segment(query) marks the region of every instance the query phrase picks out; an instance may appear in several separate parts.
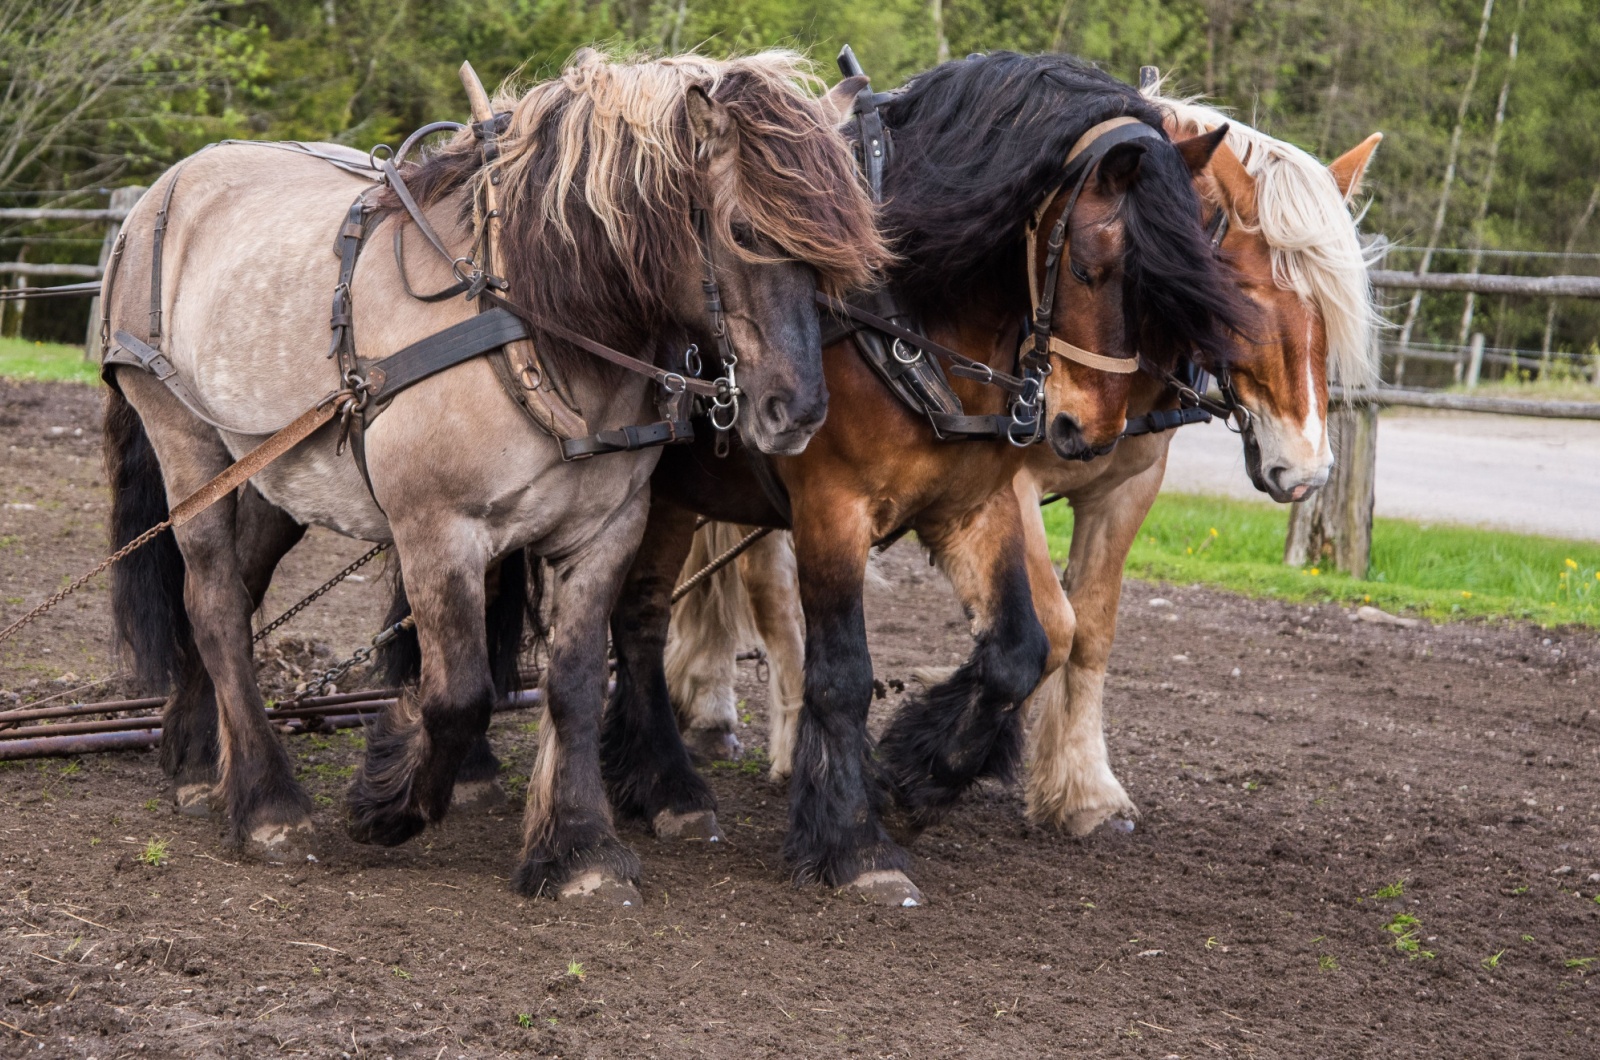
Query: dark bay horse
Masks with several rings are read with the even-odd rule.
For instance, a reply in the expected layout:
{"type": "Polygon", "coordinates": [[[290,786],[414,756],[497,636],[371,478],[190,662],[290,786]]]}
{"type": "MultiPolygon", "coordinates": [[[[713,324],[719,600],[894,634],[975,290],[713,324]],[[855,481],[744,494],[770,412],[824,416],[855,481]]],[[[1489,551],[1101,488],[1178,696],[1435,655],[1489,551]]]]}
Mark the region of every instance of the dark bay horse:
{"type": "MultiPolygon", "coordinates": [[[[1367,385],[1376,374],[1375,309],[1349,205],[1380,138],[1376,134],[1325,167],[1305,153],[1201,105],[1162,97],[1150,90],[1173,137],[1195,136],[1227,124],[1228,135],[1197,182],[1209,230],[1237,270],[1239,286],[1259,310],[1252,342],[1242,344],[1230,366],[1230,384],[1249,417],[1247,469],[1258,488],[1279,501],[1303,498],[1326,481],[1331,460],[1325,415],[1330,373],[1349,385],[1367,385]]],[[[1029,817],[1080,834],[1136,809],[1110,768],[1102,725],[1102,697],[1127,553],[1160,487],[1172,431],[1124,438],[1112,454],[1084,463],[1068,463],[1036,448],[1015,481],[1036,608],[1060,607],[1063,586],[1056,579],[1039,510],[1041,493],[1062,493],[1076,515],[1064,585],[1075,624],[1066,665],[1049,673],[1028,701],[1032,718],[1027,794],[1029,817]]],[[[733,651],[763,641],[770,661],[768,740],[775,780],[790,773],[803,632],[794,608],[793,550],[781,535],[770,535],[676,608],[668,655],[673,697],[690,732],[730,733],[733,651]]],[[[685,572],[697,570],[742,537],[745,528],[713,524],[700,530],[685,572]]],[[[1176,407],[1173,389],[1153,374],[1139,374],[1128,407],[1134,416],[1176,407]]]]}
{"type": "MultiPolygon", "coordinates": [[[[1071,639],[1070,613],[1036,613],[1023,560],[1023,519],[1010,485],[1029,452],[1005,441],[940,441],[927,422],[892,395],[848,338],[823,351],[831,414],[804,454],[773,459],[765,476],[757,463],[718,460],[701,448],[668,453],[657,472],[646,536],[612,617],[618,685],[605,719],[604,769],[616,810],[646,820],[662,835],[715,836],[714,797],[692,766],[671,708],[662,663],[673,588],[695,528],[695,513],[748,524],[792,527],[806,635],[803,705],[798,718],[786,853],[798,882],[852,887],[874,900],[896,905],[919,902],[905,855],[883,828],[866,719],[873,686],[862,611],[864,568],[872,545],[911,530],[951,579],[971,618],[978,645],[968,663],[916,708],[933,714],[950,775],[923,777],[924,735],[902,728],[882,756],[899,792],[916,813],[933,813],[978,776],[1007,774],[1020,747],[1019,707],[1071,639]]],[[[1070,57],[999,54],[943,65],[916,78],[882,108],[896,145],[886,180],[883,225],[900,256],[887,280],[932,338],[996,369],[1013,371],[1030,296],[1027,225],[1034,217],[1043,231],[1067,214],[1065,259],[1054,293],[1054,326],[1073,344],[1115,359],[1140,355],[1161,366],[1195,354],[1215,366],[1225,365],[1247,317],[1229,275],[1204,240],[1192,179],[1206,163],[1221,134],[1173,143],[1163,135],[1116,146],[1103,157],[1071,208],[1061,186],[1064,161],[1086,132],[1111,118],[1130,117],[1159,131],[1162,115],[1133,89],[1070,57]]],[[[1048,381],[1049,447],[1064,458],[1113,441],[1123,429],[1129,378],[1058,358],[1048,381]]],[[[980,382],[953,377],[951,384],[969,412],[999,413],[1004,395],[980,382]]]]}
{"type": "MultiPolygon", "coordinates": [[[[599,894],[634,901],[639,863],[615,835],[600,773],[598,738],[605,683],[605,622],[644,525],[656,447],[572,461],[514,405],[483,358],[465,361],[406,390],[365,430],[365,477],[330,425],[157,547],[138,553],[113,587],[117,625],[143,675],[179,682],[168,708],[163,755],[182,783],[214,788],[234,841],[273,861],[296,855],[310,836],[309,802],[264,715],[251,660],[250,618],[278,561],[311,522],[396,548],[420,639],[421,678],[369,733],[367,758],[349,794],[350,831],[359,841],[398,844],[444,814],[463,754],[485,731],[493,698],[485,616],[485,569],[524,549],[546,562],[557,628],[550,646],[540,757],[531,786],[516,886],[525,893],[599,894]]],[[[620,373],[538,326],[541,319],[683,373],[688,343],[712,344],[705,278],[720,281],[727,338],[738,357],[741,438],[762,453],[799,453],[826,412],[813,289],[859,286],[886,256],[835,116],[805,91],[806,65],[789,52],[719,62],[695,57],[622,62],[585,50],[555,79],[496,101],[505,121],[497,158],[485,164],[469,131],[408,173],[424,213],[454,256],[474,254],[474,194],[493,179],[503,214],[501,269],[546,364],[558,364],[587,423],[610,428],[656,418],[648,379],[620,373]]],[[[329,306],[338,260],[328,252],[357,190],[366,156],[324,144],[316,149],[341,164],[273,145],[225,145],[200,153],[169,171],[127,220],[127,252],[105,293],[112,327],[159,346],[188,391],[182,399],[148,373],[117,367],[106,424],[117,544],[136,536],[181,498],[338,384],[329,353],[329,306]],[[153,306],[151,231],[167,228],[153,306]]],[[[470,302],[413,298],[451,285],[451,268],[416,253],[403,261],[397,252],[362,254],[350,285],[355,343],[364,364],[474,315],[470,302]]],[[[404,223],[391,187],[379,201],[379,233],[404,223]]]]}

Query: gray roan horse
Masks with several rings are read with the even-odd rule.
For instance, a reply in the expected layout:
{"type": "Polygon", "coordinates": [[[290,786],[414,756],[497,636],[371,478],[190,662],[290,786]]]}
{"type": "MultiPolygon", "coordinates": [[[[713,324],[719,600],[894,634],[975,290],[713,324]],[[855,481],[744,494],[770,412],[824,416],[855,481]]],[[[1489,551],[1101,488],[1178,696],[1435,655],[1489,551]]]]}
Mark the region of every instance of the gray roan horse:
{"type": "MultiPolygon", "coordinates": [[[[423,661],[421,678],[369,733],[367,758],[349,793],[349,831],[360,841],[397,845],[445,814],[464,751],[485,732],[493,700],[485,631],[486,569],[525,547],[549,563],[553,632],[546,678],[546,710],[515,885],[523,894],[637,896],[638,860],[614,835],[596,748],[606,675],[606,619],[644,526],[657,448],[569,461],[517,406],[481,356],[406,388],[360,433],[365,469],[342,448],[339,424],[330,424],[227,498],[120,567],[112,591],[118,630],[144,678],[178,683],[166,710],[163,764],[178,777],[181,798],[222,809],[234,841],[270,861],[301,855],[311,838],[310,803],[265,715],[251,660],[251,620],[277,563],[311,523],[395,547],[413,608],[423,661]]],[[[613,428],[656,419],[651,380],[602,363],[568,340],[578,335],[685,374],[688,345],[737,353],[741,437],[765,453],[800,452],[826,413],[814,290],[858,286],[884,258],[871,209],[828,105],[807,95],[804,60],[781,51],[721,62],[694,56],[622,62],[585,50],[556,79],[499,100],[498,156],[485,163],[469,131],[404,176],[461,273],[470,273],[484,182],[493,181],[503,220],[496,263],[545,366],[560,369],[568,402],[591,425],[613,428]],[[719,280],[724,313],[711,313],[703,281],[719,280]]],[[[128,219],[126,250],[107,282],[107,330],[165,355],[157,373],[111,366],[107,447],[118,545],[156,523],[173,505],[341,383],[329,347],[329,302],[339,269],[330,248],[371,170],[367,156],[333,146],[227,144],[198,153],[163,176],[128,219]]],[[[450,287],[452,267],[415,249],[406,258],[397,250],[362,254],[349,287],[355,351],[363,367],[476,314],[470,301],[412,296],[450,287]]],[[[374,188],[376,236],[410,226],[413,248],[425,246],[391,189],[374,188]]]]}

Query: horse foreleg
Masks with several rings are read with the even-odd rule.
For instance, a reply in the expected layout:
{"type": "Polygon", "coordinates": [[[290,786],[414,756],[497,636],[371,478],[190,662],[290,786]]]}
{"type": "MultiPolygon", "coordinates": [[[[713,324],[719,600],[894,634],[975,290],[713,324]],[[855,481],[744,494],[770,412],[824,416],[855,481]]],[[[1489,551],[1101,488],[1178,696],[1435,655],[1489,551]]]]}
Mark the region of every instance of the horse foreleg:
{"type": "Polygon", "coordinates": [[[600,764],[600,726],[606,684],[606,626],[645,526],[650,497],[643,491],[594,534],[582,551],[550,560],[553,601],[550,651],[545,683],[546,712],[540,727],[540,747],[530,784],[524,823],[524,844],[512,884],[520,894],[568,898],[589,897],[612,904],[638,906],[639,860],[615,835],[600,764]]]}
{"type": "Polygon", "coordinates": [[[908,858],[886,833],[880,818],[879,793],[871,775],[867,721],[872,694],[872,667],[867,645],[862,594],[866,559],[872,538],[866,504],[856,496],[823,496],[796,507],[795,545],[806,624],[804,699],[797,730],[785,854],[793,865],[795,882],[851,887],[870,900],[896,906],[921,904],[922,896],[905,874],[908,858]]]}
{"type": "Polygon", "coordinates": [[[788,533],[773,533],[760,540],[737,560],[756,628],[765,646],[769,671],[768,691],[770,779],[777,781],[787,778],[792,771],[796,729],[804,695],[804,615],[801,609],[797,569],[792,538],[788,533]]]}
{"type": "Polygon", "coordinates": [[[658,496],[652,502],[642,543],[627,574],[610,623],[617,661],[616,688],[604,717],[601,756],[605,778],[615,811],[648,821],[659,838],[719,840],[713,793],[690,761],[669,696],[663,654],[673,610],[669,601],[694,530],[694,514],[658,496]]]}
{"type": "Polygon", "coordinates": [[[1103,729],[1102,704],[1107,665],[1115,634],[1123,571],[1129,550],[1159,490],[1164,471],[1164,459],[1141,474],[1106,491],[1073,498],[1074,527],[1065,586],[1078,622],[1067,665],[1050,675],[1029,701],[1034,723],[1030,741],[1032,751],[1027,790],[1028,815],[1034,820],[1084,836],[1108,819],[1137,817],[1138,811],[1111,769],[1103,729]]]}
{"type": "Polygon", "coordinates": [[[918,529],[969,612],[977,642],[972,655],[951,677],[902,705],[880,743],[879,752],[899,802],[919,829],[938,821],[967,789],[985,777],[1010,779],[1020,758],[1024,736],[1020,707],[1043,673],[1051,646],[1034,610],[1016,498],[1009,489],[995,493],[977,512],[949,527],[918,529]]]}
{"type": "MultiPolygon", "coordinates": [[[[162,768],[174,780],[173,797],[181,814],[203,816],[220,808],[216,803],[218,771],[218,724],[215,688],[191,637],[183,647],[183,666],[178,686],[164,708],[160,754],[162,768]]],[[[280,509],[268,503],[254,488],[246,488],[239,496],[236,523],[238,534],[236,545],[240,571],[254,608],[259,608],[280,560],[302,537],[306,528],[280,509]]]]}
{"type": "Polygon", "coordinates": [[[398,845],[446,815],[459,769],[470,747],[486,732],[494,699],[485,634],[485,569],[490,559],[469,544],[488,538],[475,524],[413,517],[395,524],[396,547],[405,573],[406,589],[416,626],[422,661],[419,685],[405,690],[368,731],[366,756],[347,797],[349,834],[358,842],[398,845]]]}

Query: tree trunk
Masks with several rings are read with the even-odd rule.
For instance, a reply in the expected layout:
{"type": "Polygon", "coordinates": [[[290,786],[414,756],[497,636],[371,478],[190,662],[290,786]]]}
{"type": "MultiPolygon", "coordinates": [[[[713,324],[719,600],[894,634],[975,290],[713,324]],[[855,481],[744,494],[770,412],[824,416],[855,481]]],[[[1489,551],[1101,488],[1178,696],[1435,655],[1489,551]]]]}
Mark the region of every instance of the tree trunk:
{"type": "Polygon", "coordinates": [[[1363,580],[1369,570],[1374,499],[1378,410],[1375,404],[1362,402],[1332,406],[1328,420],[1330,442],[1335,455],[1335,464],[1327,484],[1308,500],[1292,504],[1285,550],[1285,564],[1296,567],[1329,566],[1363,580]]]}
{"type": "MultiPolygon", "coordinates": [[[[1472,250],[1467,271],[1475,274],[1481,268],[1483,243],[1483,229],[1488,211],[1497,168],[1497,157],[1503,129],[1506,107],[1518,53],[1518,40],[1521,19],[1527,0],[1519,0],[1516,22],[1510,41],[1507,66],[1497,104],[1480,198],[1472,229],[1472,250]]],[[[1458,345],[1464,345],[1471,334],[1477,294],[1468,291],[1459,331],[1458,345]]]]}
{"type": "MultiPolygon", "coordinates": [[[[1484,44],[1490,24],[1494,4],[1494,0],[1485,1],[1468,79],[1462,94],[1448,150],[1446,166],[1440,197],[1430,234],[1422,259],[1415,271],[1419,274],[1429,272],[1433,255],[1441,238],[1457,168],[1465,119],[1478,78],[1484,44]]],[[[1398,343],[1399,351],[1395,373],[1395,384],[1400,385],[1404,380],[1405,354],[1420,307],[1422,292],[1419,288],[1413,293],[1398,343]]]]}
{"type": "MultiPolygon", "coordinates": [[[[101,298],[97,295],[91,299],[86,332],[85,351],[86,362],[99,364],[103,353],[101,338],[101,298]]],[[[144,186],[128,186],[111,190],[108,205],[113,209],[131,210],[138,202],[145,190],[144,186]]],[[[123,221],[113,221],[108,226],[99,257],[99,266],[103,273],[108,268],[114,247],[123,227],[123,221]]]]}

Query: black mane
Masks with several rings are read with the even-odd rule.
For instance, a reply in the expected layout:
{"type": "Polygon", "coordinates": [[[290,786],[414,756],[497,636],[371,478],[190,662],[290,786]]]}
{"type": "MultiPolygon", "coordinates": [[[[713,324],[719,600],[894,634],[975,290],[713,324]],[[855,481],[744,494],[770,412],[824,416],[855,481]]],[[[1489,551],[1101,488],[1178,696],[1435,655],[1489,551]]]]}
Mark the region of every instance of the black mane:
{"type": "MultiPolygon", "coordinates": [[[[1058,54],[1031,56],[999,51],[987,56],[946,63],[916,77],[883,108],[894,144],[886,175],[883,223],[901,260],[889,276],[904,299],[927,319],[949,319],[980,299],[1022,316],[1029,310],[1024,264],[1025,223],[1035,209],[1059,186],[1066,154],[1083,134],[1102,121],[1127,115],[1163,131],[1162,113],[1134,89],[1077,58],[1058,54]]],[[[1167,365],[1197,349],[1208,364],[1226,363],[1247,311],[1200,229],[1200,208],[1187,167],[1163,133],[1163,142],[1152,141],[1121,210],[1125,228],[1124,299],[1129,334],[1144,357],[1167,365]]]]}

